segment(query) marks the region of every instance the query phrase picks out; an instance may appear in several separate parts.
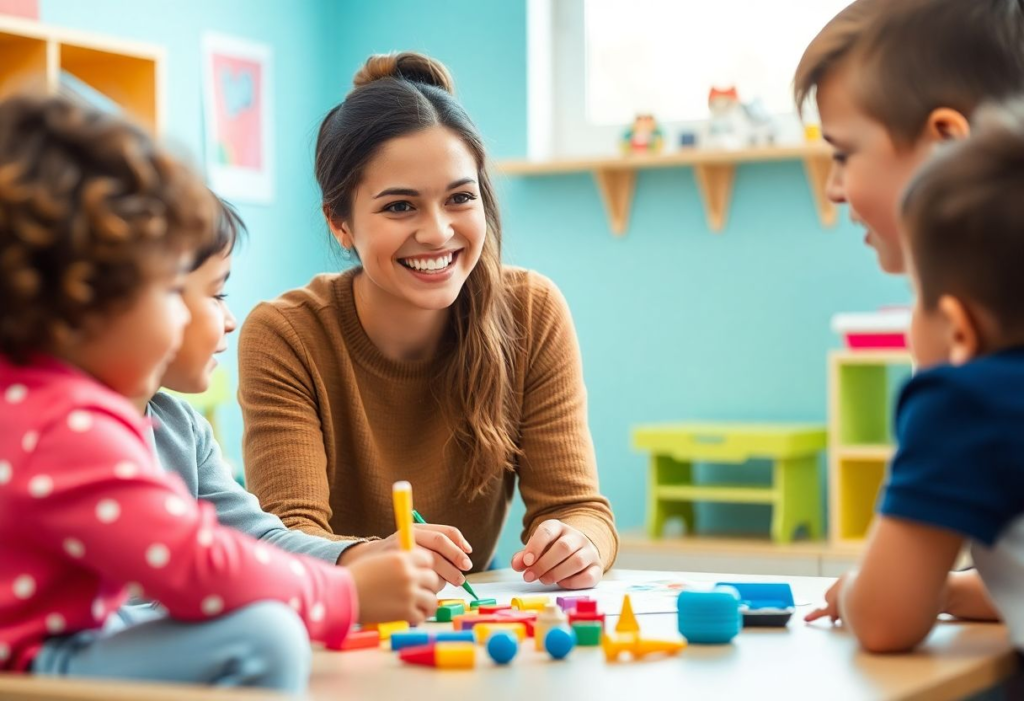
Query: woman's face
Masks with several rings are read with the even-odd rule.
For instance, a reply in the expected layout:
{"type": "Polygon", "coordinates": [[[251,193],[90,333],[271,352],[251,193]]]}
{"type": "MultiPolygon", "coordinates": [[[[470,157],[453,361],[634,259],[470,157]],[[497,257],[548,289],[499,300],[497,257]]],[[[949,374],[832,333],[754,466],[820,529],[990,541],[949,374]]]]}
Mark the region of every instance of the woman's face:
{"type": "Polygon", "coordinates": [[[451,307],[480,257],[487,233],[485,214],[479,186],[479,173],[475,158],[462,139],[444,127],[435,126],[386,142],[367,166],[361,182],[355,190],[349,220],[331,222],[331,230],[345,248],[356,251],[366,276],[381,291],[418,309],[439,310],[451,307]]]}

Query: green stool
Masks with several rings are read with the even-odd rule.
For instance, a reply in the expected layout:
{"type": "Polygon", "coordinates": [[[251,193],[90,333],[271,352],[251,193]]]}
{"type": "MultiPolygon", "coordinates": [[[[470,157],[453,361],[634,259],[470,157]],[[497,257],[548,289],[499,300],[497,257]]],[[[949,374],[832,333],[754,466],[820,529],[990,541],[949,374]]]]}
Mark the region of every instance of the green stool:
{"type": "Polygon", "coordinates": [[[823,537],[821,494],[818,461],[819,453],[826,447],[827,433],[823,426],[736,424],[693,424],[638,427],[633,432],[633,447],[650,452],[648,531],[651,538],[660,540],[666,520],[680,516],[689,534],[695,532],[694,501],[769,504],[773,506],[771,537],[776,543],[790,542],[798,526],[805,525],[811,538],[823,537]],[[716,463],[741,465],[753,459],[765,459],[773,462],[773,484],[769,486],[719,485],[694,484],[694,463],[716,463]]]}

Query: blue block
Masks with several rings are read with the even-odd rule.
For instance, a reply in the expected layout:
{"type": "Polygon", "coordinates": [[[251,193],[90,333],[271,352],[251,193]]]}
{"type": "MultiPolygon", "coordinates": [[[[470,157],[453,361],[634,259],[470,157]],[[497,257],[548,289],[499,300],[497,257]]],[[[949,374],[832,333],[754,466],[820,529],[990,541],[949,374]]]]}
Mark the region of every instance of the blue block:
{"type": "Polygon", "coordinates": [[[396,632],[391,635],[391,651],[397,651],[408,647],[425,645],[435,642],[476,642],[472,629],[467,631],[440,631],[436,632],[420,631],[396,632]]]}
{"type": "Polygon", "coordinates": [[[390,639],[391,645],[391,651],[397,651],[409,647],[429,644],[430,640],[430,634],[425,631],[410,631],[406,632],[393,632],[390,639]]]}

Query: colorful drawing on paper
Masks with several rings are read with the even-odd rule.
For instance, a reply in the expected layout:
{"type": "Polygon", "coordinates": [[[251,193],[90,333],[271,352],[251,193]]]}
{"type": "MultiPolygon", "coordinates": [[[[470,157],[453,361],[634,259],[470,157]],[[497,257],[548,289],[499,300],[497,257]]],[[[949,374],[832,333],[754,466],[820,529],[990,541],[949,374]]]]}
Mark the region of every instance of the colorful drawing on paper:
{"type": "Polygon", "coordinates": [[[260,93],[262,86],[262,65],[255,61],[215,53],[211,56],[215,85],[214,95],[216,119],[214,127],[217,147],[216,157],[223,165],[259,170],[263,161],[261,130],[260,93]]]}
{"type": "Polygon", "coordinates": [[[273,201],[272,97],[273,93],[271,51],[267,46],[242,39],[207,33],[203,38],[203,98],[204,102],[206,167],[211,187],[218,195],[232,201],[268,204],[273,201]]]}

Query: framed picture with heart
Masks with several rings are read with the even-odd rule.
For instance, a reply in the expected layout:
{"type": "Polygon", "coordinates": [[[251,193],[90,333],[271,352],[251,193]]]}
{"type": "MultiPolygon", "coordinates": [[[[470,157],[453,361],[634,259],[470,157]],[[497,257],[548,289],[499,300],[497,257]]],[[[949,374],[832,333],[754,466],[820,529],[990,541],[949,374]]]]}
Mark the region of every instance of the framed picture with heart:
{"type": "Polygon", "coordinates": [[[272,52],[269,46],[244,39],[207,32],[203,37],[202,61],[205,151],[205,162],[211,188],[219,195],[232,201],[259,204],[270,204],[274,197],[272,83],[272,52]]]}

